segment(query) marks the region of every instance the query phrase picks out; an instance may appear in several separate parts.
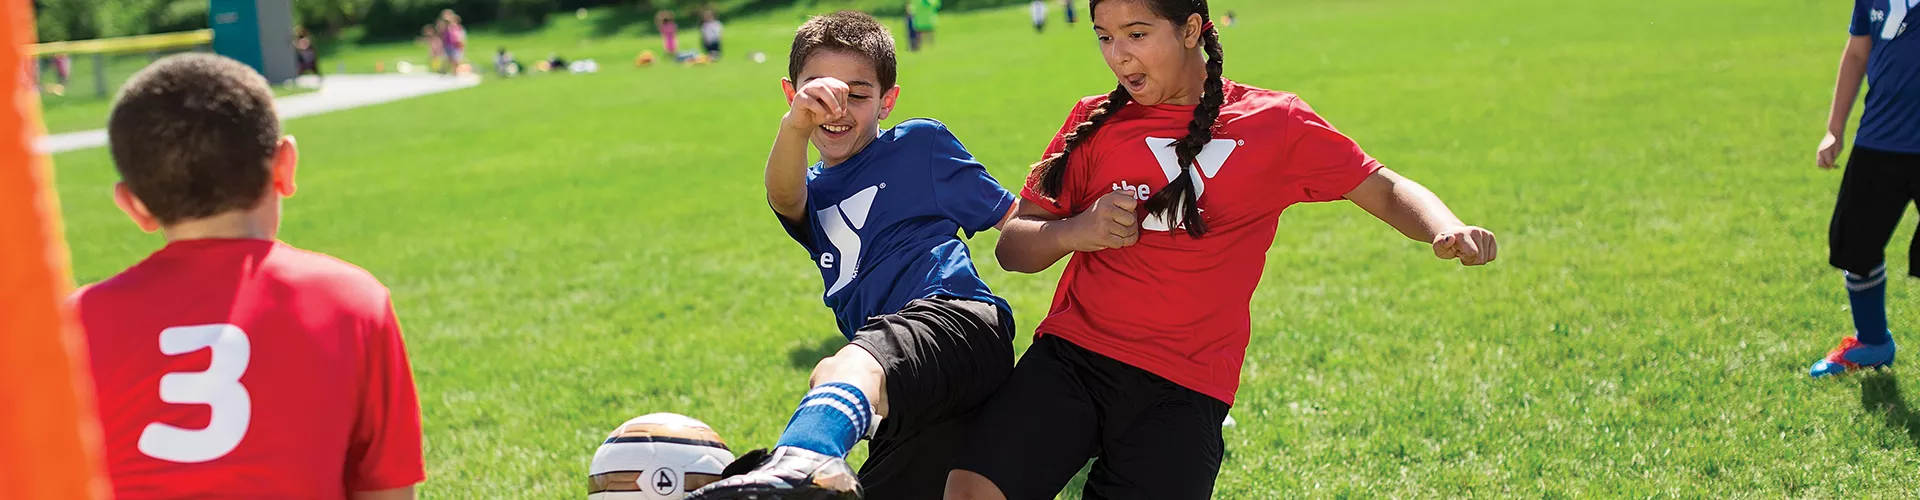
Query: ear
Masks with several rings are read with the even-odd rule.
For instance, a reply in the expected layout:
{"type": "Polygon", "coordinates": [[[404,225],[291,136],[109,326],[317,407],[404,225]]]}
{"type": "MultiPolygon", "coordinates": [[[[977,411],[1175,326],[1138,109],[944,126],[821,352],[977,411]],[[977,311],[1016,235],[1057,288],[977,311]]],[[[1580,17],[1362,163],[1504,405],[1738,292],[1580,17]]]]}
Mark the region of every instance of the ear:
{"type": "Polygon", "coordinates": [[[1196,13],[1189,16],[1184,24],[1185,34],[1183,38],[1184,44],[1187,49],[1194,49],[1200,47],[1200,39],[1205,20],[1200,14],[1196,13]]]}
{"type": "Polygon", "coordinates": [[[781,78],[782,86],[788,103],[791,104],[797,92],[796,87],[791,79],[787,78],[781,78]]]}
{"type": "Polygon", "coordinates": [[[160,229],[160,223],[149,211],[145,206],[130,190],[124,182],[116,182],[114,186],[113,197],[115,205],[124,213],[144,232],[150,233],[160,229]]]}
{"type": "Polygon", "coordinates": [[[888,118],[896,104],[901,88],[896,85],[883,94],[880,111],[879,119],[883,120],[888,118]]]}
{"type": "Polygon", "coordinates": [[[298,160],[297,142],[293,136],[282,136],[271,162],[271,185],[273,193],[283,198],[293,196],[296,190],[295,179],[295,172],[298,160]]]}

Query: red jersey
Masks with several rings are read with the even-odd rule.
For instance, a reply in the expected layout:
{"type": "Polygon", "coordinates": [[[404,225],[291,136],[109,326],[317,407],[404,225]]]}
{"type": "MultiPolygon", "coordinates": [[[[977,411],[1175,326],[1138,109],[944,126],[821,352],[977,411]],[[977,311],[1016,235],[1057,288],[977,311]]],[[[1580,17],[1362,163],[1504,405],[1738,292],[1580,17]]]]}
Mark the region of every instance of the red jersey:
{"type": "Polygon", "coordinates": [[[175,241],[122,273],[76,292],[73,301],[89,344],[110,476],[117,498],[344,498],[349,491],[383,490],[413,485],[424,480],[419,406],[407,357],[387,289],[366,271],[336,259],[269,240],[213,239],[175,241]]]}
{"type": "MultiPolygon", "coordinates": [[[[1195,240],[1180,225],[1142,214],[1139,242],[1130,247],[1071,255],[1048,315],[1036,328],[1039,335],[1056,335],[1077,345],[1163,377],[1232,405],[1250,333],[1250,298],[1264,270],[1265,254],[1275,238],[1279,214],[1294,203],[1339,200],[1381,166],[1291,93],[1254,88],[1227,81],[1224,86],[1225,99],[1212,142],[1198,155],[1195,184],[1208,234],[1195,240]]],[[[1084,138],[1070,158],[1059,199],[1049,199],[1040,193],[1038,178],[1029,178],[1022,197],[1062,217],[1081,213],[1100,197],[1117,190],[1134,192],[1137,199],[1145,200],[1181,173],[1171,144],[1186,135],[1194,106],[1128,104],[1112,116],[1091,138],[1084,138]]],[[[1064,150],[1062,137],[1107,100],[1104,95],[1081,99],[1048,150],[1048,157],[1064,150]]]]}

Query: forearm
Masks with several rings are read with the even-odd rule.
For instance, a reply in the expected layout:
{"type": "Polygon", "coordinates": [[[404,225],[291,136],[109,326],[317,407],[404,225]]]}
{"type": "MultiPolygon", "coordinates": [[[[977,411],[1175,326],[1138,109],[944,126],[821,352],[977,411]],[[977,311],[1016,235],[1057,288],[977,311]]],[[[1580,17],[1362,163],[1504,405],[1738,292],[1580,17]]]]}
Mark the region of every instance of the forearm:
{"type": "Polygon", "coordinates": [[[1856,101],[1863,83],[1867,62],[1867,55],[1859,53],[1850,46],[1848,51],[1843,55],[1838,72],[1827,124],[1827,130],[1836,136],[1844,136],[1853,105],[1856,101]]]}
{"type": "Polygon", "coordinates": [[[1437,195],[1418,183],[1382,168],[1349,197],[1359,205],[1377,218],[1387,223],[1406,236],[1417,241],[1431,243],[1438,234],[1465,225],[1437,195]]]}
{"type": "Polygon", "coordinates": [[[371,491],[355,491],[350,494],[350,500],[411,500],[415,498],[415,489],[413,485],[404,487],[385,490],[371,491]]]}
{"type": "Polygon", "coordinates": [[[1064,243],[1058,232],[1064,230],[1067,220],[1046,220],[1028,216],[1010,218],[1001,228],[1001,234],[995,249],[996,258],[1004,270],[1022,273],[1037,273],[1043,271],[1073,251],[1064,243]]]}
{"type": "Polygon", "coordinates": [[[783,126],[776,137],[767,162],[764,180],[769,204],[779,214],[790,219],[803,219],[807,198],[805,181],[806,175],[808,139],[806,134],[794,132],[783,126]]]}

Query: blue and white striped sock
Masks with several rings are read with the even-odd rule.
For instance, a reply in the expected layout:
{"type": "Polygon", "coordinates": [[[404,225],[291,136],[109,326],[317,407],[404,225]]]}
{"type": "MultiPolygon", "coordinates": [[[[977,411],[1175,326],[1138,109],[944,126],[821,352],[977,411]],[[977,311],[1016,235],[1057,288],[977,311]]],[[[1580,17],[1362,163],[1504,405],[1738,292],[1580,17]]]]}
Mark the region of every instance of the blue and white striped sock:
{"type": "Polygon", "coordinates": [[[1886,309],[1886,283],[1887,279],[1885,266],[1881,265],[1867,275],[1863,276],[1849,273],[1845,275],[1851,311],[1856,329],[1856,337],[1862,344],[1883,345],[1891,341],[1886,309]]]}
{"type": "Polygon", "coordinates": [[[796,411],[776,445],[796,447],[835,457],[845,457],[859,440],[866,435],[874,417],[872,409],[865,395],[854,385],[838,382],[830,382],[815,387],[803,397],[796,411]]]}

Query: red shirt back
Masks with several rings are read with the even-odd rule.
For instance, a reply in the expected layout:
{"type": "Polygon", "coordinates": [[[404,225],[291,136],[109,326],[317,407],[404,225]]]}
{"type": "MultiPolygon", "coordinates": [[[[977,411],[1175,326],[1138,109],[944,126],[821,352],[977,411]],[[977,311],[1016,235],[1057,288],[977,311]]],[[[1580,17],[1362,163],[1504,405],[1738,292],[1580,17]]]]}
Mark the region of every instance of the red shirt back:
{"type": "MultiPolygon", "coordinates": [[[[1229,81],[1224,84],[1225,99],[1212,142],[1198,156],[1198,203],[1210,231],[1200,239],[1189,237],[1181,226],[1142,214],[1140,240],[1131,247],[1072,255],[1058,286],[1050,313],[1036,328],[1039,335],[1056,335],[1077,345],[1156,374],[1232,405],[1250,333],[1250,299],[1264,269],[1265,254],[1275,238],[1279,214],[1294,203],[1340,200],[1381,165],[1290,93],[1253,88],[1229,81]]],[[[1037,178],[1030,178],[1021,196],[1061,217],[1081,213],[1100,197],[1117,190],[1133,191],[1143,201],[1181,173],[1171,143],[1186,135],[1194,106],[1127,104],[1090,137],[1083,140],[1069,160],[1060,198],[1052,200],[1039,193],[1037,178]]],[[[1062,137],[1107,100],[1105,95],[1081,99],[1047,152],[1048,157],[1064,149],[1062,137]]]]}
{"type": "Polygon", "coordinates": [[[269,240],[231,239],[175,241],[123,273],[78,291],[73,299],[88,340],[112,483],[118,498],[343,498],[350,491],[382,490],[412,485],[424,480],[419,407],[407,357],[387,289],[363,269],[330,257],[269,240]]]}

